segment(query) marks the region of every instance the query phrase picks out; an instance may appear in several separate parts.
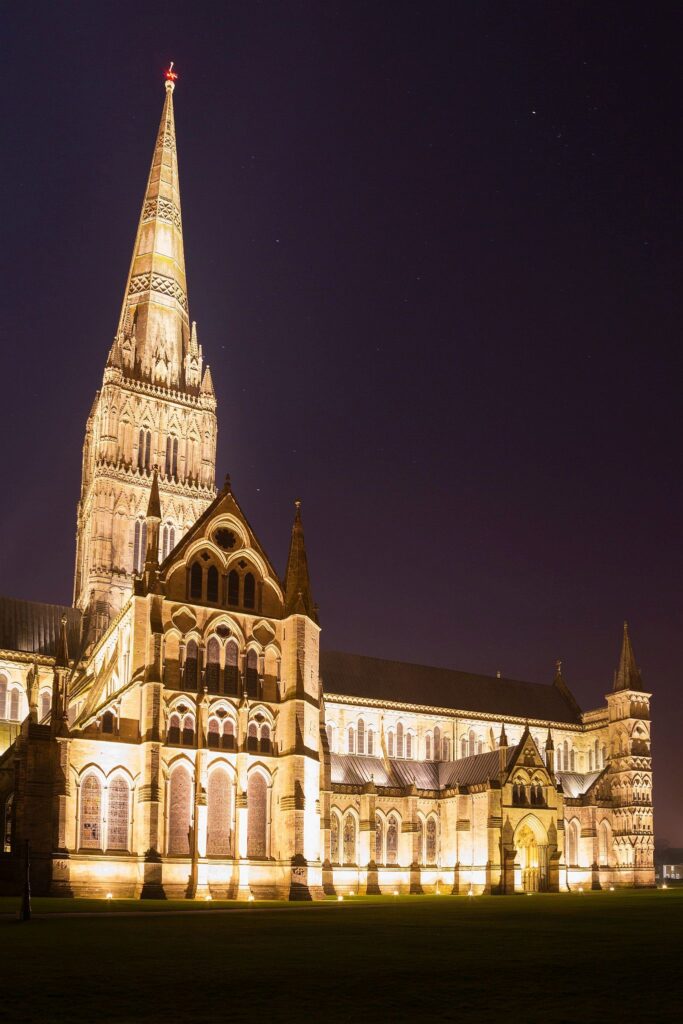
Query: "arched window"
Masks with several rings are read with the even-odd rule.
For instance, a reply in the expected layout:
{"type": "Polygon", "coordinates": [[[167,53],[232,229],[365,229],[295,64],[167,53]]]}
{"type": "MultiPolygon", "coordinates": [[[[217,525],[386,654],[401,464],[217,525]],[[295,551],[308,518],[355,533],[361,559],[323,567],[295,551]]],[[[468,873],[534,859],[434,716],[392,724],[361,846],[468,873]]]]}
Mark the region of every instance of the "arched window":
{"type": "Polygon", "coordinates": [[[19,721],[20,717],[20,693],[19,689],[15,687],[10,690],[9,695],[9,719],[12,721],[19,721]]]}
{"type": "Polygon", "coordinates": [[[461,758],[464,758],[468,756],[468,739],[465,735],[461,739],[461,758]]]}
{"type": "Polygon", "coordinates": [[[377,864],[383,864],[383,848],[384,830],[382,818],[378,814],[375,817],[375,836],[374,859],[377,864]]]}
{"type": "Polygon", "coordinates": [[[599,829],[599,861],[601,865],[605,866],[609,864],[611,844],[610,828],[607,821],[603,820],[600,824],[599,829]]]}
{"type": "Polygon", "coordinates": [[[6,718],[7,714],[7,699],[8,683],[7,678],[4,674],[0,674],[0,720],[6,718]]]}
{"type": "Polygon", "coordinates": [[[435,817],[431,817],[427,820],[426,827],[426,862],[429,864],[435,864],[437,851],[437,826],[435,817]]]}
{"type": "Polygon", "coordinates": [[[182,735],[182,744],[185,746],[194,746],[195,740],[194,719],[191,714],[187,714],[183,720],[182,735]]]}
{"type": "Polygon", "coordinates": [[[441,757],[441,731],[439,726],[436,726],[434,730],[434,760],[438,761],[441,757]]]}
{"type": "Polygon", "coordinates": [[[167,742],[170,744],[180,744],[180,718],[178,714],[174,713],[169,718],[167,732],[167,742]]]}
{"type": "Polygon", "coordinates": [[[189,772],[185,766],[179,764],[171,773],[169,788],[169,827],[168,850],[169,855],[186,856],[190,854],[190,836],[192,784],[189,772]]]}
{"type": "Polygon", "coordinates": [[[476,739],[475,735],[474,730],[470,730],[468,737],[468,752],[469,756],[474,756],[476,752],[476,739]]]}
{"type": "Polygon", "coordinates": [[[344,819],[343,830],[343,842],[344,864],[356,864],[356,824],[354,816],[348,812],[344,819]]]}
{"type": "Polygon", "coordinates": [[[267,782],[261,773],[253,770],[249,777],[247,793],[248,817],[247,856],[253,859],[264,859],[267,855],[267,782]]]}
{"type": "Polygon", "coordinates": [[[190,691],[196,691],[198,684],[198,647],[196,641],[191,640],[187,642],[186,650],[184,672],[183,689],[190,691]]]}
{"type": "Polygon", "coordinates": [[[209,602],[218,603],[219,587],[219,574],[217,568],[213,565],[209,567],[207,575],[207,601],[209,602]]]}
{"type": "Polygon", "coordinates": [[[210,718],[208,726],[207,744],[209,748],[218,748],[220,741],[220,727],[218,719],[214,718],[210,718]]]}
{"type": "Polygon", "coordinates": [[[594,742],[594,766],[596,771],[601,767],[600,762],[600,752],[599,743],[597,739],[594,742]]]}
{"type": "Polygon", "coordinates": [[[228,605],[233,606],[237,606],[239,603],[239,576],[236,570],[231,570],[228,576],[228,605]]]}
{"type": "Polygon", "coordinates": [[[450,739],[444,736],[442,740],[442,758],[445,762],[450,760],[450,739]]]}
{"type": "Polygon", "coordinates": [[[138,448],[138,469],[150,471],[151,466],[151,431],[142,429],[139,431],[138,448]]]}
{"type": "Polygon", "coordinates": [[[477,754],[482,754],[483,752],[483,741],[481,737],[480,737],[477,742],[477,754]]]}
{"type": "Polygon", "coordinates": [[[118,774],[108,785],[107,820],[107,850],[128,850],[129,821],[130,789],[128,782],[118,774]]]}
{"type": "Polygon", "coordinates": [[[246,669],[246,682],[247,696],[251,698],[259,698],[258,685],[258,656],[256,651],[252,648],[247,652],[246,669]]]}
{"type": "Polygon", "coordinates": [[[247,609],[251,609],[255,608],[255,577],[251,572],[247,572],[244,578],[244,607],[247,609]]]}
{"type": "Polygon", "coordinates": [[[425,739],[425,756],[426,760],[432,760],[432,738],[431,733],[427,733],[425,739]]]}
{"type": "Polygon", "coordinates": [[[413,738],[411,733],[407,731],[405,740],[406,752],[406,758],[412,758],[413,750],[413,738]]]}
{"type": "Polygon", "coordinates": [[[178,450],[178,438],[171,435],[167,437],[165,470],[166,476],[170,477],[177,478],[178,450]]]}
{"type": "Polygon", "coordinates": [[[357,751],[360,755],[365,753],[365,725],[364,721],[361,717],[358,721],[357,732],[357,751]]]}
{"type": "Polygon", "coordinates": [[[170,552],[175,546],[175,526],[171,523],[166,523],[163,528],[161,536],[160,551],[160,557],[161,561],[164,561],[170,552]]]}
{"type": "Polygon", "coordinates": [[[347,749],[349,754],[355,753],[355,733],[353,727],[349,726],[347,734],[347,749]]]}
{"type": "Polygon", "coordinates": [[[261,753],[267,754],[271,754],[271,744],[270,729],[268,725],[264,723],[261,727],[259,743],[259,749],[261,753]]]}
{"type": "Polygon", "coordinates": [[[588,769],[591,773],[593,769],[593,751],[591,748],[588,753],[588,769]]]}
{"type": "Polygon", "coordinates": [[[212,856],[232,856],[232,789],[228,772],[223,768],[215,768],[209,774],[207,790],[207,855],[212,856]]]}
{"type": "Polygon", "coordinates": [[[564,771],[570,771],[569,748],[569,744],[566,739],[563,744],[563,761],[564,771]]]}
{"type": "Polygon", "coordinates": [[[80,848],[85,849],[101,849],[102,840],[101,833],[101,820],[102,816],[101,803],[101,784],[99,778],[93,774],[88,774],[83,782],[81,791],[80,848]]]}
{"type": "Polygon", "coordinates": [[[579,838],[578,825],[576,821],[571,821],[568,823],[566,836],[567,842],[567,865],[574,866],[578,865],[578,856],[579,838]]]}
{"type": "Polygon", "coordinates": [[[570,756],[571,770],[573,773],[575,770],[575,751],[572,747],[570,756]]]}
{"type": "Polygon", "coordinates": [[[258,728],[255,722],[251,722],[248,727],[247,740],[247,749],[251,752],[256,752],[258,749],[258,728]]]}
{"type": "Polygon", "coordinates": [[[417,822],[417,864],[425,864],[424,855],[424,825],[422,819],[418,817],[417,822]]]}
{"type": "Polygon", "coordinates": [[[396,734],[396,756],[402,759],[404,752],[404,729],[403,725],[400,721],[397,725],[396,734]]]}
{"type": "Polygon", "coordinates": [[[340,846],[339,848],[340,830],[339,816],[333,810],[330,820],[330,862],[338,865],[339,861],[340,846]]]}
{"type": "Polygon", "coordinates": [[[190,597],[194,599],[201,600],[202,596],[203,578],[202,568],[198,562],[194,562],[190,571],[190,597]]]}
{"type": "Polygon", "coordinates": [[[374,752],[374,732],[372,728],[369,728],[367,734],[367,752],[369,756],[373,756],[374,752]]]}
{"type": "Polygon", "coordinates": [[[393,814],[389,817],[387,826],[386,859],[387,864],[397,864],[399,826],[396,816],[393,814]]]}
{"type": "Polygon", "coordinates": [[[42,720],[46,718],[51,709],[51,695],[49,691],[42,691],[40,698],[40,719],[42,720]]]}
{"type": "Polygon", "coordinates": [[[395,741],[394,734],[393,730],[389,730],[387,738],[388,757],[394,757],[395,741]]]}
{"type": "Polygon", "coordinates": [[[224,750],[235,750],[235,735],[234,724],[230,719],[226,719],[223,723],[222,746],[224,750]]]}
{"type": "Polygon", "coordinates": [[[209,693],[215,694],[219,693],[220,669],[220,645],[218,639],[214,636],[209,639],[206,649],[206,658],[205,683],[209,693]]]}
{"type": "Polygon", "coordinates": [[[134,525],[133,562],[133,570],[137,575],[143,572],[146,557],[147,537],[147,525],[145,519],[137,519],[134,525]]]}
{"type": "Polygon", "coordinates": [[[605,767],[607,763],[608,757],[607,750],[607,746],[603,744],[602,749],[602,767],[605,767]]]}
{"type": "Polygon", "coordinates": [[[226,694],[233,695],[237,695],[239,690],[238,655],[238,649],[237,644],[231,640],[226,644],[225,653],[225,673],[224,690],[226,694]]]}

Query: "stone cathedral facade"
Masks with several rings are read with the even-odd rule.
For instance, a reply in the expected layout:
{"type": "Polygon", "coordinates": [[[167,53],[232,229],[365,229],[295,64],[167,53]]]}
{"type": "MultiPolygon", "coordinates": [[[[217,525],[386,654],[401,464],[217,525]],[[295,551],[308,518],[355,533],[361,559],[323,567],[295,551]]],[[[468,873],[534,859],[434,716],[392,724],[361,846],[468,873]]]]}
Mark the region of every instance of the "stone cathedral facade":
{"type": "Polygon", "coordinates": [[[654,885],[649,701],[625,626],[618,669],[603,701],[594,710],[580,710],[558,668],[551,683],[539,684],[326,651],[312,595],[300,506],[296,503],[286,570],[279,575],[236,498],[229,478],[215,490],[216,397],[188,307],[173,106],[173,81],[169,78],[119,322],[86,427],[77,539],[73,608],[0,598],[0,808],[3,826],[0,891],[15,892],[29,840],[34,893],[155,897],[316,898],[350,893],[563,891],[580,887],[654,885]]]}

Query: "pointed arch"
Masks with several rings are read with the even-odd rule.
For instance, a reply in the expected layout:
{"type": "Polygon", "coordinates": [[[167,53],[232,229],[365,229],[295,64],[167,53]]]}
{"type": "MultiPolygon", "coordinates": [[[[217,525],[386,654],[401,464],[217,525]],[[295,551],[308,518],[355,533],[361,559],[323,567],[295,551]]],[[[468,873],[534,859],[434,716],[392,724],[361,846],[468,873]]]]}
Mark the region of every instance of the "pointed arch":
{"type": "Polygon", "coordinates": [[[233,852],[233,833],[232,829],[233,815],[233,782],[224,765],[219,764],[209,768],[207,791],[207,855],[212,856],[231,857],[233,852]]]}
{"type": "Polygon", "coordinates": [[[183,762],[173,767],[170,774],[168,789],[169,799],[168,854],[174,856],[188,856],[190,851],[191,802],[192,798],[192,782],[189,770],[183,762]]]}

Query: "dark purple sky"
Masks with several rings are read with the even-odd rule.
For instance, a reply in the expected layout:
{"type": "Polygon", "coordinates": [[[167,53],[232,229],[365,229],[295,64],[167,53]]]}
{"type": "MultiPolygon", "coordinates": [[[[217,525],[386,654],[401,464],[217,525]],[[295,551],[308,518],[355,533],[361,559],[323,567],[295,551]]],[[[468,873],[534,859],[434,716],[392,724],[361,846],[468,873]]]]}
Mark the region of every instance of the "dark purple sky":
{"type": "Polygon", "coordinates": [[[219,398],[219,479],[230,470],[236,493],[276,564],[284,567],[294,496],[302,496],[310,561],[327,647],[548,681],[558,656],[583,707],[600,705],[616,666],[623,618],[629,618],[638,662],[654,695],[655,817],[657,836],[683,845],[681,671],[682,512],[680,326],[683,317],[680,178],[683,21],[678,3],[219,3],[15,4],[3,11],[2,161],[4,422],[0,592],[31,599],[70,602],[82,432],[115,328],[163,97],[162,70],[172,57],[181,75],[175,95],[190,301],[219,398]]]}

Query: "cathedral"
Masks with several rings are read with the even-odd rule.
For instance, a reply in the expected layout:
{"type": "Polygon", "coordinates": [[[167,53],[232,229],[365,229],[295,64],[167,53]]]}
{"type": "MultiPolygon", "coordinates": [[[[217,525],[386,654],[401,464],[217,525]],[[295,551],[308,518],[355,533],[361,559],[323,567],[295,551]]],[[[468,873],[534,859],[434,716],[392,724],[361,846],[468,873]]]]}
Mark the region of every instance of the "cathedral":
{"type": "Polygon", "coordinates": [[[216,483],[217,404],[212,378],[188,307],[173,101],[175,75],[167,73],[164,103],[118,324],[85,428],[72,607],[0,598],[0,812],[3,824],[0,893],[19,892],[27,847],[34,894],[155,898],[316,899],[354,894],[551,892],[654,884],[650,704],[625,625],[618,668],[597,708],[580,709],[557,665],[553,682],[540,684],[325,650],[309,572],[300,503],[295,503],[285,574],[279,575],[237,499],[229,477],[216,483]]]}

